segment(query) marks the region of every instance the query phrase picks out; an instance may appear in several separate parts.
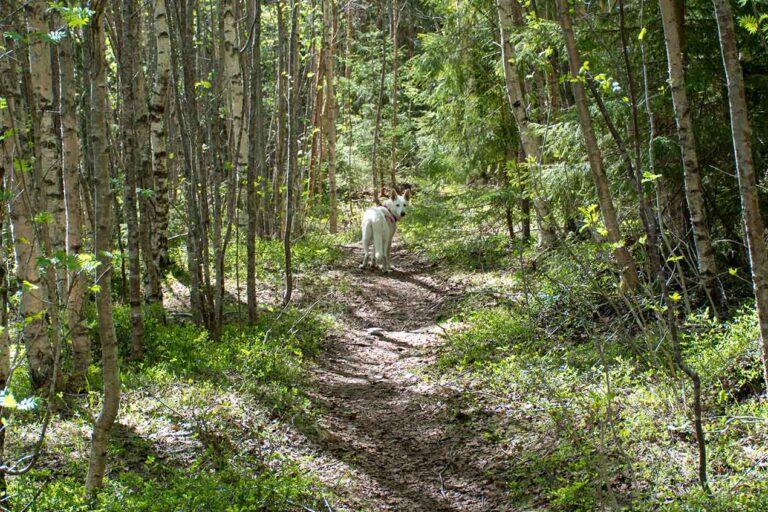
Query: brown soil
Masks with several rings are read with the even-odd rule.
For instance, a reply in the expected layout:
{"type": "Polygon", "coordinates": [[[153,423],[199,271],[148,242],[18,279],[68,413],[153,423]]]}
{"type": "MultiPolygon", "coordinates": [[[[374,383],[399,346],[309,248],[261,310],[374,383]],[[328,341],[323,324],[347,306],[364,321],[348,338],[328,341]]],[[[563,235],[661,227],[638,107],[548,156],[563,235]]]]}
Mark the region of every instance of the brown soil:
{"type": "Polygon", "coordinates": [[[332,271],[331,282],[345,282],[335,299],[346,310],[340,316],[343,328],[318,361],[314,371],[313,402],[322,409],[312,440],[317,457],[312,467],[339,496],[339,502],[331,504],[333,510],[415,511],[495,511],[514,510],[505,500],[505,464],[501,454],[486,442],[478,428],[484,422],[459,391],[433,382],[425,374],[442,342],[438,320],[463,293],[463,285],[444,278],[395,247],[393,260],[398,270],[388,275],[373,270],[356,268],[361,256],[359,249],[347,248],[349,254],[344,267],[332,271]]]}

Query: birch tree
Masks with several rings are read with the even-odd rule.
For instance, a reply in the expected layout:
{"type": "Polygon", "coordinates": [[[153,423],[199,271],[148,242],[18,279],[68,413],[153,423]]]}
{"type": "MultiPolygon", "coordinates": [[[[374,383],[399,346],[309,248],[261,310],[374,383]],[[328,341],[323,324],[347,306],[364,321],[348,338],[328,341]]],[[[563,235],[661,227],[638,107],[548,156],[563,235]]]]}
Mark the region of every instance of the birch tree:
{"type": "MultiPolygon", "coordinates": [[[[497,13],[499,20],[502,65],[504,73],[507,98],[520,135],[529,171],[534,178],[538,168],[541,141],[531,128],[528,113],[528,105],[523,93],[523,86],[515,66],[516,56],[514,47],[509,40],[510,29],[514,26],[513,14],[516,0],[496,0],[497,13]]],[[[540,189],[541,183],[539,179],[533,179],[532,189],[534,196],[534,205],[539,235],[539,243],[544,247],[553,247],[557,242],[557,237],[551,225],[552,221],[548,202],[540,189]]]]}
{"type": "Polygon", "coordinates": [[[686,85],[683,55],[679,30],[680,23],[677,12],[678,8],[674,0],[659,0],[668,64],[669,82],[672,95],[678,137],[682,156],[686,197],[692,227],[698,267],[705,292],[715,311],[719,315],[722,299],[717,283],[717,267],[706,216],[703,186],[701,176],[686,85]]]}
{"type": "MultiPolygon", "coordinates": [[[[168,150],[166,123],[166,112],[169,100],[168,94],[171,66],[171,52],[166,0],[154,0],[153,5],[153,25],[156,49],[156,64],[149,109],[154,189],[153,208],[153,228],[151,240],[152,259],[159,275],[162,276],[169,266],[168,247],[169,197],[168,150]]],[[[152,301],[162,303],[162,291],[159,286],[152,301]]]]}

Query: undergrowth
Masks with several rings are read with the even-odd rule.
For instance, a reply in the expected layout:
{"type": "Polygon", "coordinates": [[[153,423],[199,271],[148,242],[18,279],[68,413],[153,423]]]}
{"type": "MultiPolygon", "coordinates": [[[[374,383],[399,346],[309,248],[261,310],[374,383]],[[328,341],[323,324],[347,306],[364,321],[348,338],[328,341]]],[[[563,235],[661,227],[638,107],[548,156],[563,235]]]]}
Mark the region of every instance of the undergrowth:
{"type": "MultiPolygon", "coordinates": [[[[314,414],[306,394],[308,388],[307,361],[317,354],[333,322],[329,316],[318,312],[290,308],[283,310],[262,310],[256,326],[227,325],[218,341],[211,339],[205,330],[192,324],[163,322],[149,314],[145,324],[146,358],[140,363],[125,363],[121,369],[123,399],[118,423],[113,430],[106,487],[93,499],[86,499],[83,484],[87,465],[88,437],[102,379],[95,364],[88,379],[92,390],[87,398],[69,397],[64,410],[54,418],[46,443],[45,466],[8,482],[11,508],[44,511],[284,511],[322,504],[322,496],[330,496],[299,462],[305,456],[294,452],[286,438],[285,425],[312,422],[314,414]]],[[[126,306],[115,307],[116,330],[125,356],[130,334],[130,312],[126,306]]],[[[40,415],[18,416],[9,426],[13,435],[39,428],[40,415]]],[[[8,452],[20,451],[23,447],[11,444],[8,452]]],[[[26,384],[18,379],[20,389],[26,384]]]]}
{"type": "Polygon", "coordinates": [[[700,492],[696,480],[696,448],[691,419],[689,383],[673,367],[667,348],[650,334],[634,334],[581,314],[582,325],[564,325],[568,302],[583,302],[584,295],[539,300],[541,288],[547,288],[546,280],[540,278],[523,305],[523,299],[478,309],[476,301],[453,319],[457,326],[445,335],[445,344],[436,364],[436,376],[463,381],[482,405],[504,412],[497,417],[494,435],[501,447],[515,446],[509,484],[511,498],[559,512],[594,511],[613,502],[629,510],[700,511],[759,511],[768,507],[768,481],[759,469],[767,461],[768,409],[759,397],[763,390],[756,340],[758,336],[754,308],[748,306],[730,322],[721,325],[702,314],[690,317],[683,328],[687,361],[702,373],[712,495],[700,492]],[[656,346],[658,352],[649,355],[647,348],[656,346]]]}

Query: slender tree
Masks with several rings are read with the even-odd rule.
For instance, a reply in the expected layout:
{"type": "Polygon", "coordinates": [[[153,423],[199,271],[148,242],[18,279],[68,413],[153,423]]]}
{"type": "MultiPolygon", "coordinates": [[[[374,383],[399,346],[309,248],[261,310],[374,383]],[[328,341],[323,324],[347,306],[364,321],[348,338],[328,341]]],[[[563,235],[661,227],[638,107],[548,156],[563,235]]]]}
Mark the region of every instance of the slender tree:
{"type": "Polygon", "coordinates": [[[141,96],[137,76],[142,73],[139,59],[141,14],[138,2],[134,0],[126,0],[120,3],[120,24],[119,66],[121,101],[122,110],[120,118],[121,134],[123,149],[124,194],[123,208],[127,231],[128,287],[131,323],[131,359],[142,360],[144,339],[141,281],[141,235],[139,221],[137,192],[142,163],[142,146],[145,141],[140,140],[139,119],[141,96]]]}
{"type": "Polygon", "coordinates": [[[380,204],[380,199],[379,195],[382,185],[381,174],[378,164],[378,153],[380,141],[382,111],[385,85],[386,69],[386,59],[387,55],[386,46],[386,41],[383,29],[383,1],[379,0],[377,16],[377,29],[380,35],[381,41],[381,57],[375,118],[372,147],[371,165],[373,192],[373,196],[375,204],[380,204]]]}
{"type": "Polygon", "coordinates": [[[299,26],[298,22],[300,6],[300,0],[291,0],[291,24],[288,57],[289,82],[288,107],[288,157],[285,188],[285,224],[283,235],[285,266],[285,289],[283,297],[283,307],[291,301],[293,286],[291,243],[293,216],[294,218],[294,187],[293,182],[298,170],[298,116],[299,86],[299,26]]]}
{"type": "Polygon", "coordinates": [[[106,468],[109,433],[118,413],[120,400],[120,383],[118,365],[117,340],[114,327],[111,292],[112,207],[107,136],[108,119],[107,92],[108,87],[106,69],[105,42],[103,22],[105,0],[95,0],[91,6],[93,12],[90,27],[90,52],[91,56],[89,82],[92,103],[90,117],[90,148],[93,153],[94,173],[94,197],[95,219],[94,248],[100,265],[96,273],[99,290],[96,296],[96,302],[101,351],[104,393],[100,411],[95,421],[91,438],[91,449],[88,472],[86,479],[86,490],[90,493],[103,486],[106,468]]]}
{"type": "Polygon", "coordinates": [[[284,183],[287,145],[287,123],[288,67],[289,35],[285,20],[286,12],[285,0],[277,0],[276,4],[277,14],[278,38],[277,49],[278,53],[277,64],[276,90],[275,129],[274,169],[272,183],[274,203],[274,215],[275,223],[274,228],[277,233],[282,228],[284,207],[281,187],[284,183]]]}
{"type": "Polygon", "coordinates": [[[742,69],[737,46],[731,7],[727,0],[714,0],[714,6],[717,22],[720,46],[727,84],[732,139],[747,243],[760,333],[760,341],[765,382],[768,383],[768,257],[766,250],[764,223],[760,211],[755,168],[752,150],[752,132],[749,120],[742,69]]]}
{"type": "Polygon", "coordinates": [[[248,95],[249,103],[249,129],[248,142],[249,146],[248,159],[249,157],[246,185],[247,232],[246,239],[246,287],[248,316],[249,322],[255,323],[257,313],[256,278],[256,236],[259,231],[264,234],[265,230],[264,213],[266,208],[268,187],[264,186],[267,182],[264,143],[264,131],[262,93],[261,50],[261,1],[252,4],[252,33],[250,45],[250,90],[248,95]]]}
{"type": "Polygon", "coordinates": [[[557,4],[560,23],[564,35],[566,49],[568,53],[572,87],[574,94],[579,121],[585,142],[599,205],[605,226],[608,241],[612,244],[614,254],[621,268],[622,278],[624,286],[630,289],[636,288],[639,284],[635,262],[623,242],[607,176],[604,169],[602,155],[598,146],[587,104],[580,71],[582,66],[574,35],[566,0],[557,0],[557,4]]]}
{"type": "Polygon", "coordinates": [[[677,131],[682,156],[686,197],[696,250],[698,267],[704,289],[716,315],[720,312],[722,299],[717,282],[717,267],[706,216],[704,194],[689,103],[687,94],[682,47],[679,29],[681,22],[678,18],[678,4],[673,0],[659,0],[668,63],[669,81],[673,101],[677,131]]]}
{"type": "Polygon", "coordinates": [[[392,109],[391,134],[390,186],[392,190],[397,190],[397,184],[396,174],[397,164],[397,144],[398,98],[399,44],[398,37],[400,10],[397,0],[390,0],[390,28],[393,48],[392,65],[392,81],[391,104],[392,109]]]}
{"type": "MultiPolygon", "coordinates": [[[[513,12],[519,11],[519,5],[516,5],[516,0],[496,0],[497,13],[499,20],[502,65],[504,71],[507,99],[520,134],[523,149],[525,153],[526,161],[532,176],[536,171],[540,157],[540,139],[531,129],[528,111],[528,104],[523,94],[523,88],[520,77],[515,67],[516,57],[514,46],[509,42],[509,35],[511,28],[515,26],[513,12]]],[[[557,237],[551,225],[552,221],[548,202],[541,192],[540,180],[534,179],[531,188],[534,194],[534,207],[536,214],[539,236],[539,243],[544,247],[553,247],[557,241],[557,237]]]]}
{"type": "MultiPolygon", "coordinates": [[[[66,248],[67,256],[76,261],[83,249],[83,231],[84,221],[80,190],[80,162],[81,158],[80,143],[77,131],[76,88],[72,37],[70,33],[58,46],[60,74],[62,168],[66,211],[66,248]]],[[[77,265],[68,271],[67,299],[68,325],[71,339],[73,363],[73,368],[68,384],[70,390],[78,392],[84,390],[86,374],[91,361],[91,343],[85,316],[85,303],[87,287],[86,277],[77,265]]]]}
{"type": "MultiPolygon", "coordinates": [[[[23,334],[29,367],[30,378],[33,388],[45,395],[53,377],[54,363],[53,348],[46,329],[44,315],[47,304],[59,304],[48,294],[57,294],[55,289],[50,290],[41,278],[37,259],[46,254],[39,249],[45,247],[44,233],[47,228],[47,222],[32,222],[37,215],[47,211],[46,199],[51,196],[51,189],[44,186],[44,175],[58,175],[57,136],[53,116],[53,76],[50,47],[47,43],[30,45],[28,53],[30,93],[27,98],[27,103],[31,109],[31,138],[34,153],[19,152],[22,165],[14,166],[10,189],[16,198],[10,209],[16,255],[17,276],[22,285],[21,313],[25,319],[23,334]],[[33,173],[25,172],[31,168],[33,173]]],[[[26,4],[26,15],[29,32],[37,37],[48,32],[48,21],[45,15],[47,6],[46,2],[38,0],[26,4]]],[[[16,109],[16,126],[23,129],[27,124],[21,109],[16,109]]],[[[58,222],[58,216],[53,216],[53,224],[58,222]]]]}
{"type": "Polygon", "coordinates": [[[337,113],[335,93],[335,60],[336,52],[335,48],[336,34],[336,6],[334,0],[323,0],[323,35],[325,83],[323,116],[323,123],[325,132],[324,139],[327,145],[329,196],[330,220],[330,231],[333,235],[338,232],[338,216],[336,170],[336,125],[337,113]]]}

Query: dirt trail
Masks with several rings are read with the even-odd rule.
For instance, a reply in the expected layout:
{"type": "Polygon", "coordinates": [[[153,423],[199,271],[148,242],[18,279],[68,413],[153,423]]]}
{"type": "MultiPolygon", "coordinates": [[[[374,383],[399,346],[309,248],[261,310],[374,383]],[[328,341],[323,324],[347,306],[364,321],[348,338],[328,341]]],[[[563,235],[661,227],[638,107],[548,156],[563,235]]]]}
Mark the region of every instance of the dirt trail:
{"type": "Polygon", "coordinates": [[[351,247],[344,267],[336,270],[340,282],[346,282],[336,300],[346,307],[340,319],[346,328],[319,360],[314,372],[316,384],[312,400],[324,410],[318,421],[319,434],[314,436],[320,456],[320,476],[342,497],[333,510],[413,511],[495,511],[514,510],[505,501],[504,461],[467,422],[474,411],[466,412],[460,393],[453,389],[428,382],[421,372],[431,362],[440,343],[438,317],[463,293],[461,286],[433,275],[423,264],[410,260],[395,247],[393,260],[398,271],[386,276],[377,271],[357,269],[360,251],[351,247]]]}

